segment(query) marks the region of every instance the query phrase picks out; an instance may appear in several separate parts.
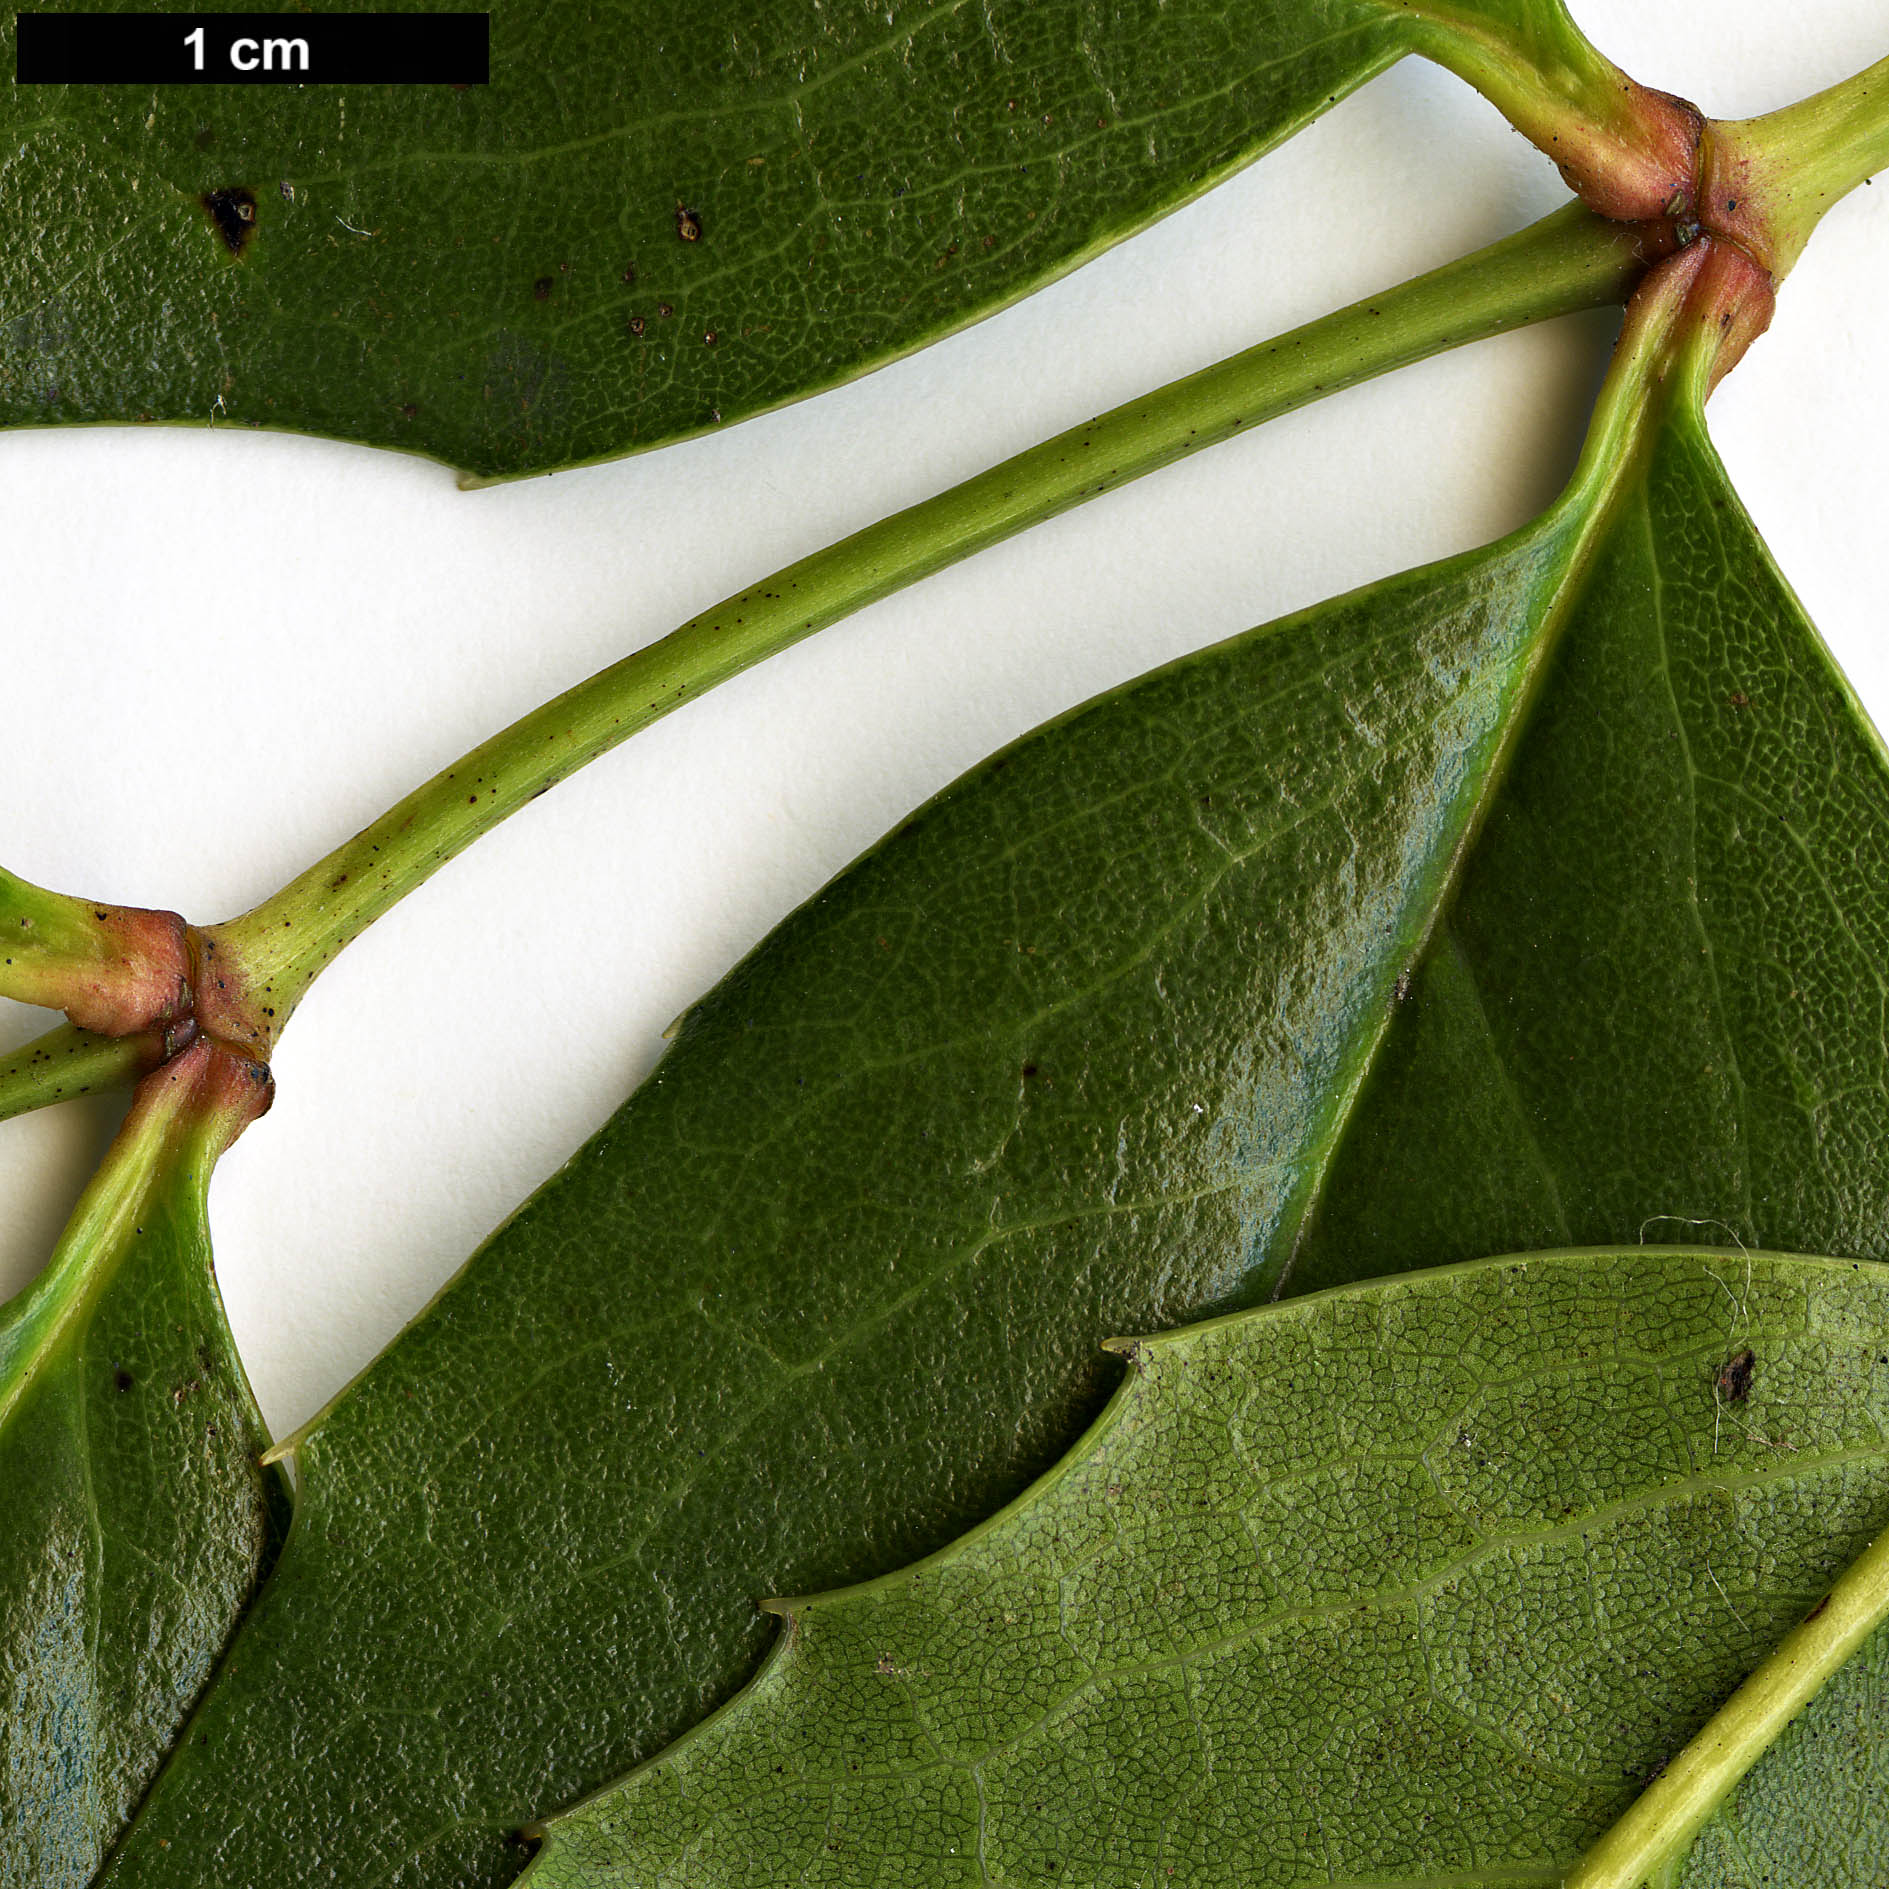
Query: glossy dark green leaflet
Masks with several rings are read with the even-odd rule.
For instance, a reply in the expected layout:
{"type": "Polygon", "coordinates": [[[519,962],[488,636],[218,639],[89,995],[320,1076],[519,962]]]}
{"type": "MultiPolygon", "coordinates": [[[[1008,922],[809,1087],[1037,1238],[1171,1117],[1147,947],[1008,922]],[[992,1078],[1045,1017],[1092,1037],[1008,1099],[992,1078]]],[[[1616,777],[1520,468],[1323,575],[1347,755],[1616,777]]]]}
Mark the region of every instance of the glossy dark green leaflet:
{"type": "Polygon", "coordinates": [[[266,1437],[230,1338],[213,1276],[204,1202],[210,1167],[236,1124],[230,1115],[193,1120],[210,1052],[199,1049],[151,1080],[44,1275],[0,1312],[0,1589],[0,1883],[7,1889],[83,1889],[136,1805],[207,1678],[283,1529],[287,1504],[278,1473],[257,1468],[266,1437]]]}
{"type": "Polygon", "coordinates": [[[1349,1288],[1135,1344],[1136,1370],[1090,1435],[1007,1513],[905,1574],[786,1608],[792,1625],[752,1687],[661,1759],[553,1825],[529,1889],[732,1889],[804,1881],[887,1884],[1226,1884],[1248,1889],[1553,1886],[1889,1518],[1889,1272],[1857,1262],[1637,1248],[1493,1260],[1349,1288]],[[1763,1367],[1733,1409],[1718,1388],[1729,1342],[1753,1348],[1763,1367]]]}
{"type": "Polygon", "coordinates": [[[427,1315],[299,1441],[299,1518],[282,1562],[191,1735],[113,1866],[117,1883],[194,1880],[490,1883],[516,1869],[508,1831],[651,1753],[739,1683],[765,1639],[751,1597],[888,1569],[952,1538],[1055,1458],[1107,1386],[1097,1338],[1252,1299],[1297,1231],[1408,964],[1434,916],[1525,694],[1638,456],[1634,368],[1618,377],[1582,478],[1566,503],[1516,537],[1208,651],[1033,736],[947,793],[783,927],[688,1017],[668,1058],[612,1125],[490,1245],[427,1315]]]}
{"type": "MultiPolygon", "coordinates": [[[[1237,4],[1000,0],[987,5],[637,0],[609,10],[505,0],[493,7],[490,87],[13,88],[0,107],[0,215],[13,235],[0,265],[0,425],[151,419],[289,427],[424,452],[480,475],[505,476],[621,453],[724,424],[845,379],[989,313],[1172,209],[1272,146],[1420,42],[1410,10],[1365,0],[1237,0],[1237,4]]],[[[1453,11],[1551,54],[1579,41],[1558,0],[1481,0],[1453,11]]],[[[12,16],[0,23],[0,60],[13,67],[12,16]]]]}

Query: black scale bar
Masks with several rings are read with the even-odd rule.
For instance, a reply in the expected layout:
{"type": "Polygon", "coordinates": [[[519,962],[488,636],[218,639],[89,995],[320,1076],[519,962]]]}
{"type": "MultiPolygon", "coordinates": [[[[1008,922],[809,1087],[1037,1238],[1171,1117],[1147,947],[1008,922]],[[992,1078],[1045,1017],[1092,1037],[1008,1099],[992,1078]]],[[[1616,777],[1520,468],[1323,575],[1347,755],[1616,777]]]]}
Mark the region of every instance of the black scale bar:
{"type": "Polygon", "coordinates": [[[482,13],[64,13],[18,13],[16,78],[19,84],[419,84],[482,85],[489,82],[489,15],[482,13]]]}

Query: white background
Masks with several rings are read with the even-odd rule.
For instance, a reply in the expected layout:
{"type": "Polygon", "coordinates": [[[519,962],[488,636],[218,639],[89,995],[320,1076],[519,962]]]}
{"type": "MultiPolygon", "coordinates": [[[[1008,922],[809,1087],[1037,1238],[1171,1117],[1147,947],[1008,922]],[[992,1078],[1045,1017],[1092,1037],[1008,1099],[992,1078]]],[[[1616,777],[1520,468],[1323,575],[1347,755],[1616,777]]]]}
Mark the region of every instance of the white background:
{"type": "MultiPolygon", "coordinates": [[[[62,891],[219,920],[251,905],[466,747],[553,693],[781,564],[1115,403],[1517,228],[1565,199],[1553,170],[1457,81],[1411,60],[1229,185],[1016,309],[834,395],[660,454],[472,494],[425,461],[237,430],[101,430],[0,434],[0,566],[7,584],[0,860],[62,891]]],[[[1175,655],[1397,569],[1486,541],[1539,510],[1568,471],[1615,323],[1596,314],[1476,347],[1332,400],[1126,489],[857,616],[665,722],[526,810],[371,931],[316,986],[277,1054],[278,1104],[225,1161],[211,1197],[222,1282],[239,1345],[277,1433],[305,1419],[392,1337],[494,1226],[617,1106],[658,1055],[662,1028],[780,918],[925,795],[1045,716],[1175,655]]],[[[1713,402],[1714,434],[1751,512],[1868,704],[1888,723],[1889,448],[1889,179],[1833,213],[1785,288],[1776,325],[1713,402]]],[[[1634,75],[1732,117],[1787,103],[1889,53],[1883,0],[1575,0],[1588,33],[1634,75]]],[[[40,1265],[117,1115],[100,1100],[0,1125],[0,1296],[40,1265]]],[[[0,1047],[37,1034],[45,1014],[0,1003],[0,1047]]]]}

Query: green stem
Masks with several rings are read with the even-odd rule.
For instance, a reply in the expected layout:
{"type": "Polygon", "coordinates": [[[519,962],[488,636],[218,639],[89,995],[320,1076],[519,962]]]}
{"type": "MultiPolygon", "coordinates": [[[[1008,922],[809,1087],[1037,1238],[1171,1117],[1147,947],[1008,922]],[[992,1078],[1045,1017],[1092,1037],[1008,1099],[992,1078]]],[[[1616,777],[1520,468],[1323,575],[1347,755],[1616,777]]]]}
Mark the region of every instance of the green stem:
{"type": "Polygon", "coordinates": [[[1747,123],[1752,132],[1776,143],[1800,169],[1840,196],[1889,165],[1889,57],[1824,91],[1747,123]]]}
{"type": "Polygon", "coordinates": [[[164,1062],[165,1050],[162,1030],[132,1037],[104,1037],[68,1024],[60,1026],[13,1053],[0,1057],[0,1121],[52,1104],[124,1087],[164,1062]]]}
{"type": "Polygon", "coordinates": [[[1817,94],[1759,118],[1710,126],[1705,143],[1703,205],[1708,217],[1739,239],[1781,279],[1795,261],[1824,214],[1840,199],[1889,165],[1889,58],[1817,94]]]}
{"type": "Polygon", "coordinates": [[[1520,132],[1557,163],[1568,185],[1598,214],[1623,221],[1649,221],[1668,215],[1691,196],[1695,153],[1703,121],[1694,106],[1634,82],[1591,44],[1558,0],[1542,0],[1527,9],[1489,5],[1487,0],[1374,0],[1388,14],[1402,21],[1414,49],[1472,85],[1520,132]]]}
{"type": "Polygon", "coordinates": [[[218,1158],[269,1102],[268,1072],[199,1042],[145,1079],[100,1168],[89,1183],[45,1270],[19,1297],[7,1303],[0,1324],[0,1428],[40,1374],[85,1325],[90,1312],[131,1246],[151,1205],[177,1186],[195,1189],[200,1200],[218,1158]]]}
{"type": "Polygon", "coordinates": [[[1563,1889],[1637,1889],[1692,1839],[1711,1812],[1889,1612],[1889,1531],[1885,1531],[1840,1578],[1827,1597],[1777,1648],[1564,1880],[1563,1889]]]}
{"type": "Polygon", "coordinates": [[[46,891],[0,868],[0,996],[68,1011],[73,1023],[110,1035],[124,1035],[159,1025],[182,1013],[188,989],[190,968],[184,923],[176,914],[110,906],[46,891]]]}
{"type": "Polygon", "coordinates": [[[322,967],[378,917],[486,831],[564,777],[694,697],[851,612],[1077,504],[1313,400],[1457,345],[1576,310],[1623,300],[1643,271],[1635,236],[1573,205],[1504,242],[1207,369],[1027,451],[943,494],[883,520],[737,594],[514,724],[428,783],[252,912],[201,934],[220,953],[248,1026],[226,1028],[198,1008],[211,1028],[262,1055],[322,967]]]}

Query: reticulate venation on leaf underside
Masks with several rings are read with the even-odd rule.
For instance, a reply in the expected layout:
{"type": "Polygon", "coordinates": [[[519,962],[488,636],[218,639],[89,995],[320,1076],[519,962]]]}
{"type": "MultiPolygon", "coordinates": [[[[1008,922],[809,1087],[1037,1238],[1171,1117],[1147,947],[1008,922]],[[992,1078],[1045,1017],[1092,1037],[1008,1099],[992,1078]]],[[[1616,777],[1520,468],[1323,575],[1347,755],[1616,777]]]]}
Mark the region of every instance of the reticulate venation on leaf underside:
{"type": "Polygon", "coordinates": [[[1108,1387],[1097,1334],[1174,1323],[1274,1292],[1520,1247],[1691,1238],[1702,1221],[1745,1243],[1880,1255],[1885,1201],[1873,1164],[1882,1046],[1868,1014],[1818,1004],[1832,942],[1875,932],[1881,880],[1854,835],[1889,834],[1881,754],[1726,487],[1698,420],[1709,361],[1688,376],[1649,302],[1568,499],[1515,538],[1226,644],[1079,711],[967,777],[811,903],[685,1019],[657,1076],[343,1400],[297,1440],[302,1522],[197,1723],[212,1759],[182,1752],[118,1858],[111,1881],[162,1881],[166,1856],[204,1850],[263,1879],[289,1879],[342,1800],[368,1793],[376,1818],[354,1841],[364,1869],[421,1851],[437,1880],[505,1880],[516,1824],[653,1752],[739,1683],[767,1637],[751,1599],[876,1574],[943,1545],[1050,1464],[1108,1387]],[[363,1697],[425,1706],[413,1742],[359,1710],[363,1697]],[[522,1386],[480,1372],[496,1332],[535,1368],[522,1386]],[[441,1622],[458,1658],[436,1661],[420,1621],[441,1622]],[[309,1791],[307,1726],[330,1726],[309,1791]],[[1782,727],[1821,730],[1825,747],[1766,739],[1782,727]],[[580,1441],[601,1433],[622,1445],[597,1462],[580,1441]],[[459,1810],[442,1826],[442,1766],[459,1810]]]}
{"type": "MultiPolygon", "coordinates": [[[[842,1594],[779,1604],[787,1623],[769,1663],[736,1701],[624,1784],[552,1823],[530,1889],[616,1889],[646,1883],[1160,1881],[1253,1885],[1556,1884],[1759,1658],[1816,1602],[1889,1511],[1883,1425],[1889,1278],[1857,1263],[1653,1249],[1486,1260],[1278,1305],[1130,1346],[1131,1375],[1078,1448],[1005,1513],[912,1570],[842,1594]],[[1717,1382],[1732,1343],[1763,1359],[1764,1387],[1730,1403],[1717,1382]]],[[[1881,1734],[1841,1736],[1833,1751],[1772,1788],[1800,1824],[1817,1817],[1819,1773],[1881,1764],[1881,1734]]],[[[1739,1833],[1717,1826],[1681,1880],[1704,1881],[1739,1833]]],[[[1833,1846],[1820,1882],[1865,1881],[1833,1846]]]]}
{"type": "MultiPolygon", "coordinates": [[[[1699,416],[1710,381],[1768,316],[1770,283],[1747,230],[1684,194],[1723,172],[1690,148],[1669,197],[1673,103],[1640,90],[1565,168],[1586,193],[1641,176],[1649,277],[1576,482],[1548,515],[1510,539],[1235,640],[1071,714],[965,778],[789,921],[689,1016],[658,1074],[363,1378],[292,1443],[302,1484],[291,1541],[103,1880],[503,1882],[519,1867],[518,1828],[649,1757],[740,1683],[766,1640],[752,1598],[874,1576],[942,1546],[1052,1463],[1108,1388],[1094,1342],[1294,1291],[1517,1249],[1728,1235],[1735,1245],[1882,1256],[1882,1042],[1875,1011],[1885,780],[1881,751],[1728,490],[1699,416]]],[[[416,445],[490,473],[592,455],[737,416],[899,351],[1005,297],[1009,251],[976,272],[952,243],[896,315],[827,354],[729,346],[736,394],[677,367],[670,406],[574,399],[620,373],[596,347],[621,291],[670,292],[633,260],[604,296],[575,264],[529,286],[580,367],[492,328],[506,357],[472,400],[380,402],[407,367],[395,326],[368,376],[271,378],[309,404],[259,418],[416,445]]],[[[202,1314],[198,1376],[161,1365],[174,1412],[223,1371],[239,1393],[200,1441],[246,1439],[195,1514],[233,1492],[245,1545],[149,1720],[161,1750],[271,1549],[271,1499],[195,1219],[211,1153],[190,1166],[170,1283],[202,1314]]],[[[255,239],[193,284],[244,338],[220,367],[235,399],[295,312],[289,227],[361,181],[342,168],[259,193],[255,239]]],[[[1271,60],[1266,108],[1227,146],[1209,110],[1184,161],[1212,170],[1252,153],[1409,45],[1440,44],[1363,4],[1330,8],[1332,32],[1271,60]]],[[[94,1418],[141,1381],[86,1281],[151,1277],[149,1252],[105,1230],[53,1314],[83,1409],[63,1434],[95,1449],[94,1418]]],[[[501,309],[513,263],[485,258],[464,278],[371,219],[352,248],[320,228],[319,296],[399,298],[393,266],[501,309]]],[[[151,1752],[42,1812],[18,1880],[83,1882],[142,1787],[151,1752]]],[[[680,335],[749,233],[740,201],[679,186],[666,225],[708,275],[626,323],[634,340],[680,335]]],[[[15,325],[0,388],[81,419],[129,398],[109,350],[75,379],[57,335],[15,325]]],[[[1098,192],[1016,246],[1021,279],[1041,279],[1200,181],[1161,167],[1142,195],[1098,192]]],[[[1474,67],[1482,32],[1560,34],[1555,7],[1457,7],[1447,62],[1474,67]]],[[[908,84],[873,48],[788,92],[908,84]]],[[[918,205],[863,230],[826,201],[833,250],[924,232],[918,205]]],[[[243,1056],[214,1033],[153,1052],[239,1082],[243,1056]]],[[[1517,122],[1567,101],[1504,68],[1485,77],[1517,122]]],[[[125,222],[185,256],[190,187],[172,184],[156,219],[125,222]]],[[[1798,1590],[1761,1574],[1741,1597],[1774,1626],[1798,1590]]],[[[161,334],[138,331],[173,397],[195,398],[161,334]]],[[[765,149],[717,187],[775,191],[765,149]]],[[[63,161],[56,113],[19,163],[63,161]]],[[[911,40],[956,56],[951,9],[911,40]]],[[[1760,1843],[1747,1790],[1734,1837],[1760,1843]]],[[[488,102],[436,108],[477,127],[488,102]]],[[[120,136],[105,100],[95,148],[120,136]]]]}

